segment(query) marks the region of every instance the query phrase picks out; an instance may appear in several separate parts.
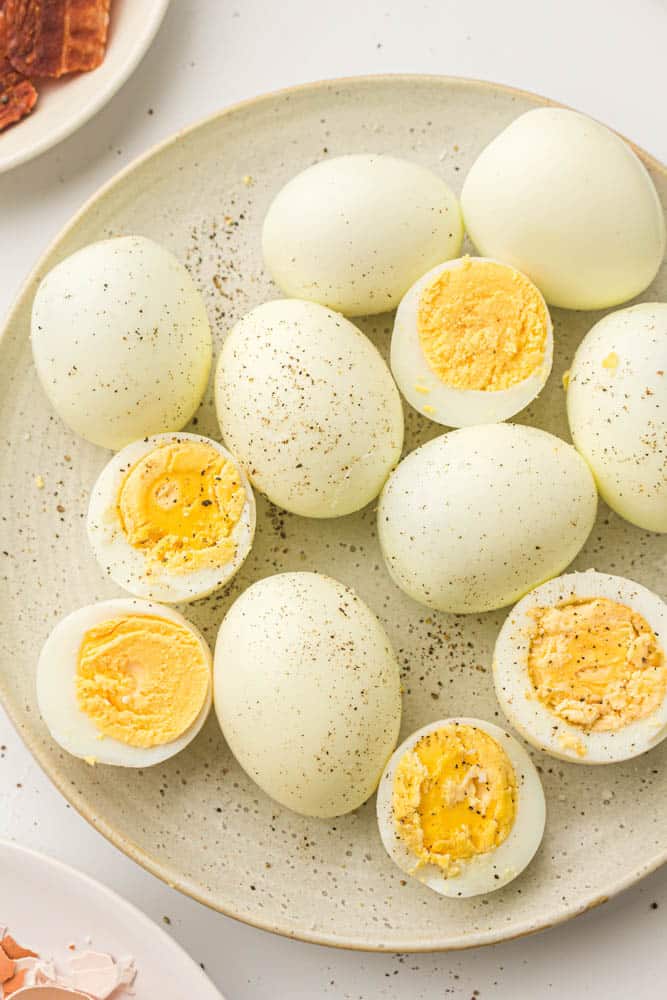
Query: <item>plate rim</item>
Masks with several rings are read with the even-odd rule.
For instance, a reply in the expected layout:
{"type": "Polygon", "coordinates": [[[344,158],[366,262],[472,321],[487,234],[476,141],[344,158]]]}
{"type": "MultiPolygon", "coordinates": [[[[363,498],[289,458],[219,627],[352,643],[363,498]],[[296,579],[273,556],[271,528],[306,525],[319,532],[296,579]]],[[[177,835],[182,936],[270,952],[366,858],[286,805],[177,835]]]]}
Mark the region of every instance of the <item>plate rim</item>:
{"type": "Polygon", "coordinates": [[[153,0],[153,9],[148,21],[147,29],[140,43],[132,49],[126,61],[122,63],[117,74],[108,83],[83,109],[64,122],[59,128],[55,128],[41,139],[14,153],[5,158],[0,155],[0,175],[37,158],[69,137],[94,117],[115,95],[125,84],[138,66],[152,44],[168,10],[171,0],[153,0]]]}
{"type": "Polygon", "coordinates": [[[61,860],[43,852],[4,838],[0,838],[0,856],[6,851],[18,854],[44,865],[49,869],[57,870],[67,877],[84,885],[101,897],[105,898],[114,909],[130,916],[136,922],[156,934],[163,941],[163,946],[177,953],[196,971],[201,985],[210,988],[210,1000],[217,996],[222,1000],[226,1000],[216,986],[200,966],[184,947],[166,932],[142,910],[104,883],[61,860]]]}
{"type": "MultiPolygon", "coordinates": [[[[175,882],[173,875],[162,863],[140,848],[119,830],[96,815],[81,793],[69,785],[56,767],[43,758],[37,740],[32,739],[12,705],[0,671],[0,700],[12,724],[39,767],[65,799],[89,825],[139,866],[166,884],[210,909],[254,928],[294,940],[347,950],[375,953],[419,953],[459,951],[513,940],[557,926],[608,901],[667,863],[667,846],[644,863],[610,885],[604,893],[592,892],[581,901],[568,905],[554,917],[526,919],[511,933],[504,933],[500,927],[465,937],[450,938],[445,944],[433,938],[402,944],[367,943],[360,937],[345,937],[332,933],[292,929],[254,915],[243,915],[206,897],[184,879],[175,882]]],[[[308,91],[324,90],[336,86],[360,87],[377,84],[424,84],[471,87],[528,99],[537,106],[576,109],[532,91],[488,80],[440,74],[388,73],[328,78],[280,88],[238,101],[201,118],[157,143],[132,160],[97,189],[81,206],[48,244],[22,284],[0,330],[0,349],[31,286],[39,278],[45,261],[99,200],[143,164],[199,129],[245,109],[308,91]]],[[[618,131],[617,134],[633,149],[644,165],[667,178],[667,166],[651,154],[618,131]]]]}

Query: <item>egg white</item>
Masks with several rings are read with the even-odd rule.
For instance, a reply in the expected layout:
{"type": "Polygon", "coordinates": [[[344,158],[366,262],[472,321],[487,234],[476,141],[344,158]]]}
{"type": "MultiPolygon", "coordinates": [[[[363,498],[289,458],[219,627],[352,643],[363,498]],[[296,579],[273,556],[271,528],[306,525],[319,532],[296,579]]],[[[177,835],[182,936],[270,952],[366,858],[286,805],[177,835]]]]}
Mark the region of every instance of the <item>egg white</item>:
{"type": "Polygon", "coordinates": [[[219,628],[214,657],[214,699],[217,716],[226,741],[241,766],[266,794],[291,810],[306,816],[333,817],[355,810],[373,794],[384,766],[398,739],[401,711],[399,668],[389,640],[377,617],[350,587],[319,573],[292,572],[268,577],[253,584],[233,603],[219,628]]]}
{"type": "Polygon", "coordinates": [[[531,609],[541,606],[551,607],[572,598],[606,597],[632,608],[644,617],[653,630],[664,651],[667,640],[667,607],[661,598],[636,582],[620,577],[589,570],[564,575],[549,581],[526,595],[510,612],[499,634],[494,650],[493,669],[496,693],[502,709],[509,721],[529,743],[555,757],[581,764],[602,764],[625,760],[645,752],[660,743],[667,735],[667,697],[652,715],[634,722],[615,732],[589,732],[562,719],[550,711],[536,696],[527,671],[527,661],[533,624],[528,614],[531,609]],[[586,751],[583,756],[576,752],[579,745],[586,751]]]}
{"type": "Polygon", "coordinates": [[[540,582],[563,571],[583,546],[595,522],[597,495],[592,474],[573,446],[540,429],[513,424],[499,423],[446,432],[406,456],[392,473],[380,497],[378,508],[378,536],[386,566],[395,583],[413,599],[434,609],[456,613],[486,612],[512,603],[540,582]]]}
{"type": "Polygon", "coordinates": [[[323,160],[293,177],[275,196],[264,221],[262,239],[264,257],[270,273],[285,295],[317,302],[349,316],[373,314],[395,309],[402,295],[419,276],[439,262],[458,255],[464,234],[458,200],[442,178],[419,164],[386,155],[354,154],[323,160]]]}
{"type": "Polygon", "coordinates": [[[207,595],[225,585],[238,571],[250,552],[254,537],[256,521],[256,509],[254,497],[249,481],[237,459],[218,442],[195,434],[181,432],[173,434],[160,434],[131,443],[112,457],[99,476],[90,493],[87,526],[88,537],[95,556],[102,569],[117,585],[138,597],[170,603],[189,602],[207,595]],[[171,572],[165,567],[160,573],[150,561],[150,555],[130,544],[123,530],[117,508],[119,491],[127,471],[145,455],[162,444],[187,440],[206,443],[235,465],[246,493],[246,501],[240,518],[232,534],[236,547],[235,555],[229,563],[218,567],[205,567],[189,572],[171,572]]]}
{"type": "Polygon", "coordinates": [[[290,299],[266,302],[250,311],[232,328],[221,350],[215,378],[216,408],[223,439],[246,468],[254,486],[278,506],[299,515],[316,518],[340,517],[360,509],[376,497],[400,456],[403,442],[403,411],[400,397],[387,365],[371,341],[345,317],[315,303],[290,299]]]}
{"type": "Polygon", "coordinates": [[[43,278],[36,292],[32,311],[31,340],[36,370],[45,393],[61,419],[80,436],[100,446],[115,450],[145,435],[177,430],[186,425],[199,405],[205,391],[212,362],[212,340],[204,300],[187,270],[170,252],[144,236],[126,236],[90,244],[59,263],[43,278]]]}
{"type": "Polygon", "coordinates": [[[460,898],[489,893],[506,885],[520,874],[530,862],[539,848],[545,828],[546,808],[543,788],[535,766],[524,748],[506,731],[491,723],[479,719],[458,717],[430,723],[410,735],[397,749],[389,760],[380,782],[377,795],[377,818],[381,840],[390,858],[406,873],[438,893],[453,898],[460,898]],[[516,775],[517,799],[514,823],[508,835],[501,845],[494,850],[460,862],[460,874],[447,877],[436,865],[426,865],[415,870],[417,860],[396,832],[393,815],[392,802],[395,774],[402,757],[425,735],[453,723],[470,726],[483,731],[496,740],[508,756],[516,775]]]}
{"type": "Polygon", "coordinates": [[[520,115],[490,142],[470,169],[460,197],[466,229],[479,254],[507,262],[528,275],[542,291],[548,304],[571,309],[599,309],[617,305],[641,293],[654,278],[665,252],[665,220],[659,197],[650,175],[630,146],[611,130],[584,115],[569,109],[544,107],[520,115]]]}
{"type": "Polygon", "coordinates": [[[542,364],[525,379],[506,389],[491,391],[459,388],[448,385],[439,378],[429,365],[421,346],[418,328],[418,315],[422,293],[445,271],[462,267],[469,260],[502,263],[479,257],[475,258],[460,258],[438,265],[418,280],[403,297],[396,313],[391,343],[390,367],[401,392],[411,405],[434,422],[451,427],[459,427],[503,421],[525,408],[542,390],[551,372],[553,356],[553,329],[548,310],[540,293],[547,317],[547,334],[542,364]]]}
{"type": "Polygon", "coordinates": [[[607,315],[593,326],[580,343],[570,369],[567,390],[567,413],[574,444],[592,468],[601,496],[616,513],[638,526],[650,531],[667,533],[667,303],[643,303],[607,315]]]}
{"type": "Polygon", "coordinates": [[[44,644],[38,661],[36,678],[37,700],[40,713],[51,735],[64,750],[76,757],[89,759],[97,764],[140,768],[158,764],[183,750],[198,734],[207,718],[212,704],[212,684],[210,684],[205,702],[195,721],[180,737],[168,743],[148,748],[131,746],[110,737],[100,738],[100,733],[92,720],[78,708],[76,697],[76,677],[78,656],[83,637],[88,630],[114,617],[139,615],[159,617],[176,623],[189,631],[198,641],[207,664],[212,667],[212,657],[207,643],[201,633],[176,610],[159,604],[128,598],[122,598],[101,602],[78,609],[58,622],[44,644]]]}

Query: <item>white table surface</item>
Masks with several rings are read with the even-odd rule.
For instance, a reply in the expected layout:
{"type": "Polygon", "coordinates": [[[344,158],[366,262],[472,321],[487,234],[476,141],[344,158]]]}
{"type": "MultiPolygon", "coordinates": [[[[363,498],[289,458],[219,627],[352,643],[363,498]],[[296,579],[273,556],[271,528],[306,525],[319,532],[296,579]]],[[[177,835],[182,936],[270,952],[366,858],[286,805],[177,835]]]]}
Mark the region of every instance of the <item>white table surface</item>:
{"type": "MultiPolygon", "coordinates": [[[[94,120],[51,152],[0,179],[0,314],[4,314],[37,256],[83,201],[122,166],[173,131],[231,102],[294,83],[335,76],[396,71],[442,73],[490,79],[537,91],[586,111],[628,135],[662,160],[667,160],[665,117],[665,40],[667,36],[667,4],[660,0],[339,0],[174,0],[155,44],[130,82],[94,120]]],[[[0,835],[59,857],[109,884],[166,927],[206,969],[229,1000],[331,997],[354,1000],[440,998],[578,998],[585,995],[640,1000],[663,996],[667,957],[667,867],[597,910],[550,932],[490,948],[442,955],[386,956],[337,951],[280,939],[231,921],[177,894],[141,870],[86,825],[48,783],[0,711],[0,835]]]]}

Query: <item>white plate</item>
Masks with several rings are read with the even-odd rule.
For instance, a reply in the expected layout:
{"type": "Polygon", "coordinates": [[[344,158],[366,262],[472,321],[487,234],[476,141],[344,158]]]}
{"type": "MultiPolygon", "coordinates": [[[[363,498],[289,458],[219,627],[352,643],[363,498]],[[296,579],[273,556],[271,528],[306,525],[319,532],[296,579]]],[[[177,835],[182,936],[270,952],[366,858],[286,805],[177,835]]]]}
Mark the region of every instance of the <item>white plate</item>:
{"type": "Polygon", "coordinates": [[[108,45],[104,62],[94,71],[50,81],[37,81],[39,96],[32,114],[0,134],[0,174],[35,157],[63,140],[84,124],[100,110],[122,86],[140,62],[153,40],[169,5],[169,0],[112,0],[108,45]]]}
{"type": "Polygon", "coordinates": [[[130,955],[134,958],[138,973],[132,988],[136,1000],[181,1000],[186,996],[200,1000],[224,1000],[201,969],[173,940],[142,913],[106,887],[60,862],[5,841],[0,841],[0,921],[21,944],[37,951],[41,956],[63,961],[69,956],[68,945],[73,942],[81,951],[88,947],[120,957],[130,955]],[[86,936],[92,937],[92,945],[86,945],[86,936]]]}

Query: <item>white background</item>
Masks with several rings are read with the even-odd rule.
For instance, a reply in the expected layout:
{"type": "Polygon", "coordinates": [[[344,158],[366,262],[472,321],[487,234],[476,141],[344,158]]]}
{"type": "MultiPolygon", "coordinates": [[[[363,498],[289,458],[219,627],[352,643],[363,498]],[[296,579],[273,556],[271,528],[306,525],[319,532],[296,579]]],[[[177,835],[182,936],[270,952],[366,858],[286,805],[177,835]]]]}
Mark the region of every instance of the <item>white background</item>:
{"type": "MultiPolygon", "coordinates": [[[[33,262],[70,216],[94,190],[134,157],[179,128],[231,102],[286,85],[333,76],[401,71],[453,74],[494,80],[537,91],[586,111],[629,136],[666,162],[667,0],[355,0],[174,0],[154,45],[129,83],[93,121],[51,152],[0,179],[0,315],[4,315],[33,262]]],[[[224,918],[171,891],[126,859],[84,823],[49,785],[0,712],[0,835],[52,854],[103,880],[159,921],[200,961],[229,1000],[323,996],[364,1000],[379,998],[569,998],[585,996],[641,1000],[665,996],[667,965],[667,868],[594,912],[558,929],[492,948],[447,955],[383,956],[335,951],[275,938],[224,918]]]]}

